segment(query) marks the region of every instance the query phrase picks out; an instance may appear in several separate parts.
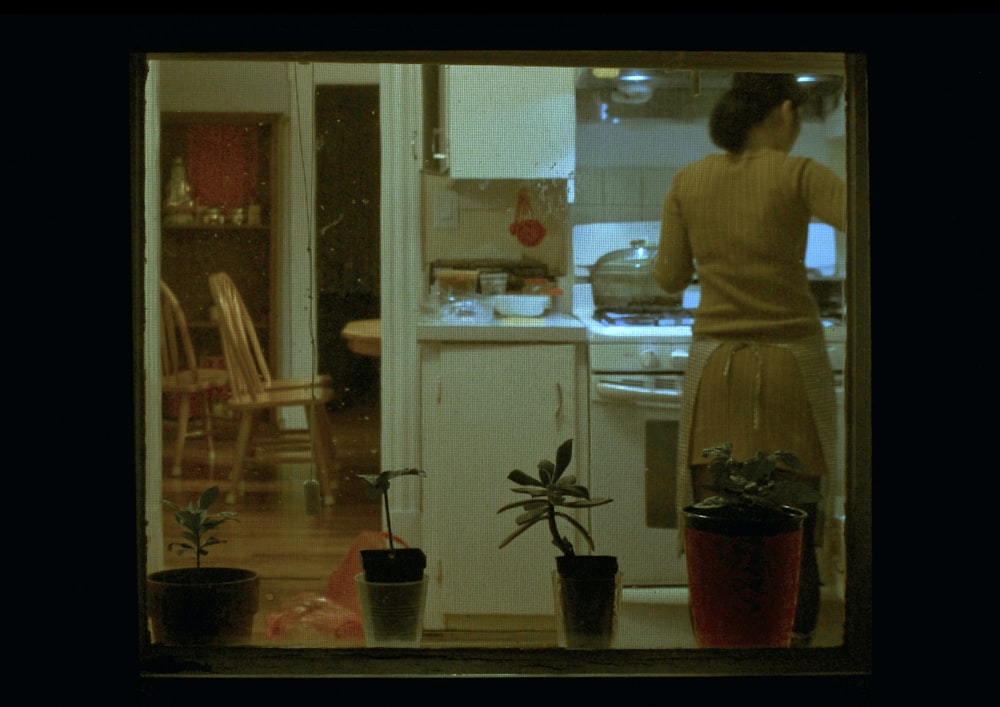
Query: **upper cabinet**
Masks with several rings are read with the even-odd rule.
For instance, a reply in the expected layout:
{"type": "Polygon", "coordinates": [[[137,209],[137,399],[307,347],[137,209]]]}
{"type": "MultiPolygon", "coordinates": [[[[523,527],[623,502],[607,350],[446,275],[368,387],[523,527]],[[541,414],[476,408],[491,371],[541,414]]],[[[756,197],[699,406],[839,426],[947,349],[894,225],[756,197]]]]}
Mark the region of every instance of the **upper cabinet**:
{"type": "Polygon", "coordinates": [[[440,126],[435,153],[442,156],[437,160],[440,167],[449,169],[451,177],[457,179],[550,179],[571,177],[575,166],[575,69],[562,67],[538,67],[443,65],[440,70],[438,91],[440,126]]]}

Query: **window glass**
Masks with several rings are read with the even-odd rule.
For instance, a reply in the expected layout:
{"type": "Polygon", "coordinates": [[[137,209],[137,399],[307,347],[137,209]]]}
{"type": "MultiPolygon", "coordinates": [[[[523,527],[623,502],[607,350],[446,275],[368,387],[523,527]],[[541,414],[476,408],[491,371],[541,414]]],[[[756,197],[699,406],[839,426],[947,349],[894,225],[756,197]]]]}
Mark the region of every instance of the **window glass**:
{"type": "MultiPolygon", "coordinates": [[[[383,672],[364,652],[363,626],[353,607],[356,551],[383,530],[383,498],[369,498],[361,475],[424,462],[405,458],[406,439],[427,441],[426,429],[405,420],[427,394],[428,374],[462,364],[461,352],[437,360],[412,343],[399,351],[410,359],[387,358],[406,319],[430,298],[428,268],[435,262],[483,258],[483,228],[514,212],[511,195],[526,184],[533,192],[535,213],[552,228],[537,254],[557,283],[574,291],[583,282],[574,266],[575,238],[595,224],[658,222],[663,198],[675,170],[714,148],[707,141],[706,112],[736,65],[758,67],[761,56],[711,54],[676,57],[676,70],[660,71],[649,97],[566,53],[557,67],[570,71],[572,171],[526,175],[511,157],[509,177],[486,170],[461,179],[446,171],[442,135],[458,134],[462,111],[448,111],[447,87],[433,95],[419,90],[431,66],[356,63],[331,54],[330,61],[288,62],[274,58],[198,60],[178,55],[155,55],[145,87],[144,168],[157,177],[132,186],[145,201],[145,294],[151,318],[160,315],[158,281],[170,279],[185,310],[200,364],[211,369],[226,366],[208,275],[223,269],[235,276],[263,343],[263,357],[278,375],[312,378],[330,372],[335,395],[327,406],[338,462],[325,478],[315,464],[250,461],[241,487],[230,486],[229,467],[240,427],[225,384],[209,391],[206,407],[189,410],[193,426],[210,418],[217,442],[213,456],[204,437],[190,439],[182,453],[176,445],[181,397],[161,392],[155,317],[140,347],[148,368],[142,489],[146,500],[145,572],[191,566],[194,557],[169,545],[183,539],[164,498],[183,505],[213,484],[223,489],[213,510],[237,511],[240,523],[224,523],[215,532],[225,542],[206,548],[205,565],[251,567],[263,576],[250,644],[274,650],[276,662],[312,666],[324,654],[335,672],[383,672]],[[168,213],[172,180],[185,180],[193,197],[190,209],[168,213]],[[387,234],[386,223],[417,225],[422,242],[387,234]],[[419,118],[391,107],[403,99],[424,102],[419,118]],[[238,205],[218,195],[239,192],[238,205]],[[175,175],[176,157],[186,170],[175,175]]],[[[824,84],[806,110],[795,151],[826,164],[848,181],[852,211],[846,233],[813,225],[806,259],[843,332],[840,400],[847,408],[838,443],[843,459],[824,527],[826,536],[818,550],[825,585],[823,623],[816,646],[838,649],[845,664],[857,659],[844,645],[844,629],[866,636],[864,608],[852,615],[843,574],[870,518],[854,497],[865,485],[850,482],[867,436],[857,432],[851,411],[867,404],[870,392],[849,374],[867,355],[868,329],[853,317],[867,313],[867,281],[855,279],[867,260],[858,192],[866,186],[867,147],[855,131],[859,113],[849,101],[860,85],[857,59],[841,55],[763,56],[766,67],[817,75],[824,84]]],[[[461,579],[466,595],[483,598],[481,609],[450,610],[447,572],[426,598],[429,619],[420,646],[439,661],[460,660],[473,669],[467,650],[499,650],[521,670],[533,672],[532,659],[511,649],[532,648],[573,669],[575,658],[558,648],[550,595],[534,609],[499,620],[489,595],[518,591],[461,579]]],[[[669,649],[691,647],[683,586],[657,592],[624,579],[622,627],[642,626],[632,648],[644,651],[632,667],[611,658],[612,672],[659,672],[682,655],[669,649]]],[[[440,540],[442,518],[421,516],[421,509],[443,507],[421,497],[434,487],[434,468],[425,478],[394,478],[390,498],[394,530],[402,543],[428,547],[430,575],[442,569],[432,549],[457,547],[440,540]]],[[[529,533],[509,548],[496,549],[503,536],[484,541],[500,562],[511,562],[535,544],[552,556],[546,540],[529,533]]],[[[478,469],[501,477],[557,450],[511,452],[498,469],[478,469]]],[[[638,441],[639,458],[657,457],[650,445],[675,426],[653,418],[642,425],[657,432],[638,441]]],[[[260,422],[271,429],[305,427],[305,415],[282,410],[260,422]]],[[[634,514],[654,516],[658,528],[673,510],[644,497],[634,514]]],[[[488,57],[441,55],[440,65],[495,65],[488,57]]],[[[188,654],[189,648],[143,645],[147,655],[188,654]]],[[[570,377],[568,385],[579,385],[580,419],[587,418],[587,385],[570,377]]],[[[509,65],[512,74],[545,64],[532,56],[509,65]]],[[[668,497],[676,491],[655,474],[647,487],[668,497]]],[[[629,66],[631,56],[609,53],[607,65],[629,66]]],[[[228,660],[193,649],[198,661],[228,660]]],[[[578,460],[591,460],[590,449],[577,447],[578,460]]],[[[539,381],[556,373],[541,364],[539,381]]],[[[402,673],[425,670],[405,661],[402,673]]],[[[457,489],[450,499],[476,498],[457,489]]],[[[578,314],[575,300],[564,313],[578,314]]]]}

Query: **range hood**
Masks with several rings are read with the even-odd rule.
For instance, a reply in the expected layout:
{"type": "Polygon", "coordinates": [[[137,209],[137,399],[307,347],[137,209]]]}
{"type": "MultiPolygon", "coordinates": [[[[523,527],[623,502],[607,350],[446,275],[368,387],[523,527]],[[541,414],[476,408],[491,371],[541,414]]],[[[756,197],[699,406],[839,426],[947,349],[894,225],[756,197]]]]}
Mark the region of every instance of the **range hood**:
{"type": "MultiPolygon", "coordinates": [[[[578,70],[576,84],[579,120],[605,120],[609,117],[626,118],[658,118],[691,119],[706,116],[718,98],[731,86],[732,72],[630,68],[586,68],[578,70]]],[[[844,84],[842,77],[833,75],[803,76],[799,80],[809,96],[801,109],[803,120],[821,120],[838,107],[844,84]]]]}

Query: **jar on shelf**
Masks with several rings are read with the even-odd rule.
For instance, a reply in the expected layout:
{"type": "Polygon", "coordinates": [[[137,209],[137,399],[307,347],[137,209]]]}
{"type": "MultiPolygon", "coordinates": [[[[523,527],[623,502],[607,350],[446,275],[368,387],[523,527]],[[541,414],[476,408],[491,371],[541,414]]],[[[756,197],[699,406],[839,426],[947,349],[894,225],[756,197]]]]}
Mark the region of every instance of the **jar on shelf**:
{"type": "Polygon", "coordinates": [[[173,159],[171,166],[171,174],[163,207],[165,224],[170,225],[192,225],[195,221],[195,202],[193,197],[192,188],[186,177],[186,169],[182,158],[178,156],[173,159]]]}

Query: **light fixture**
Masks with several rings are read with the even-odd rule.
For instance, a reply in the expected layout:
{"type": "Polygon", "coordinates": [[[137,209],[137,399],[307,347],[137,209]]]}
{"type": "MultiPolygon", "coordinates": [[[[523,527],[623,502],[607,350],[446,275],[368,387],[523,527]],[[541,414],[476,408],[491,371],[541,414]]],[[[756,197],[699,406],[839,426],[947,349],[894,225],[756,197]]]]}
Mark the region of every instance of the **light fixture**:
{"type": "Polygon", "coordinates": [[[643,104],[649,101],[653,93],[653,88],[650,75],[644,71],[637,69],[624,69],[616,81],[615,87],[611,95],[613,101],[617,103],[630,104],[643,104]]]}

